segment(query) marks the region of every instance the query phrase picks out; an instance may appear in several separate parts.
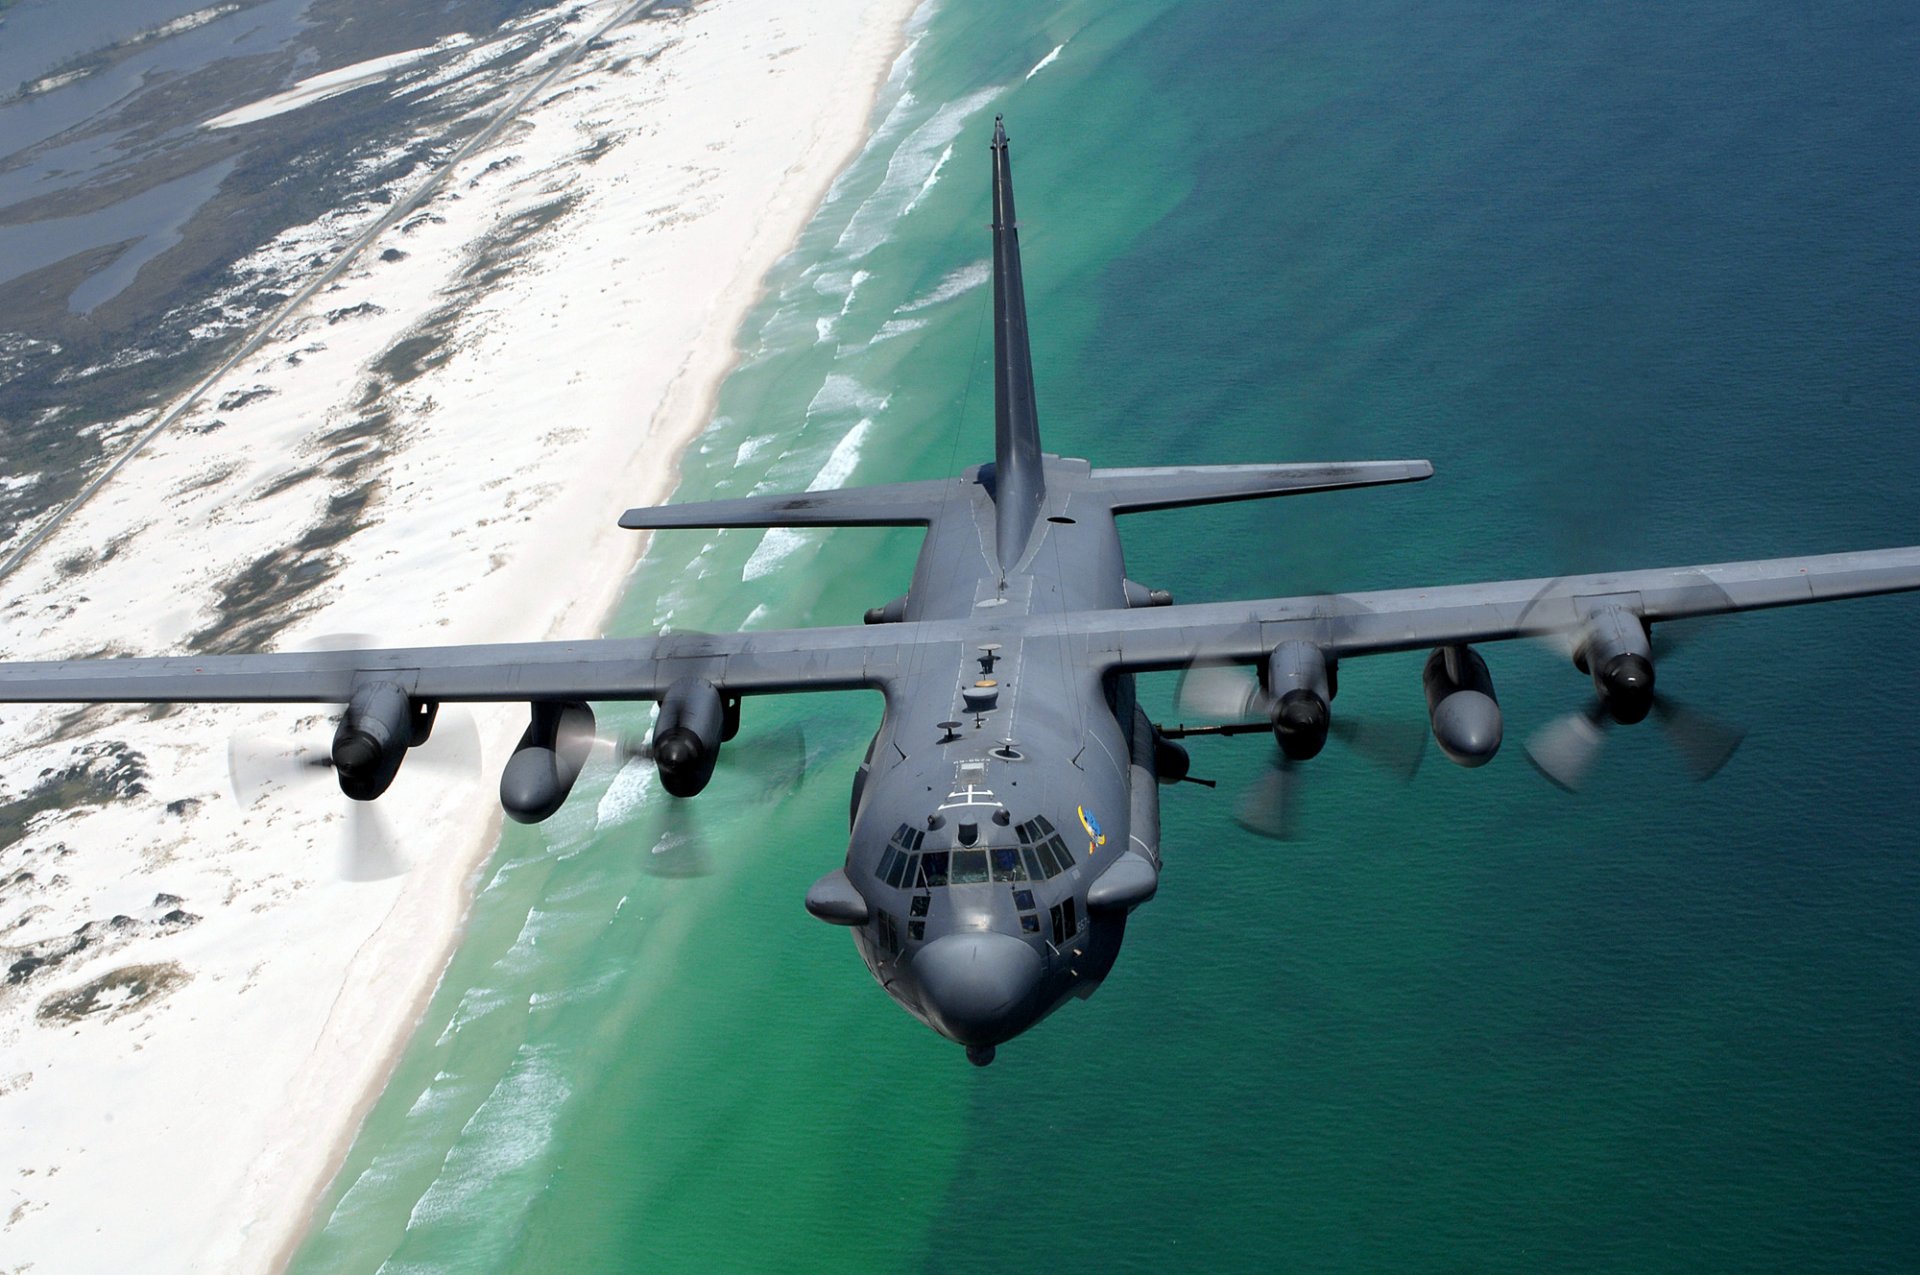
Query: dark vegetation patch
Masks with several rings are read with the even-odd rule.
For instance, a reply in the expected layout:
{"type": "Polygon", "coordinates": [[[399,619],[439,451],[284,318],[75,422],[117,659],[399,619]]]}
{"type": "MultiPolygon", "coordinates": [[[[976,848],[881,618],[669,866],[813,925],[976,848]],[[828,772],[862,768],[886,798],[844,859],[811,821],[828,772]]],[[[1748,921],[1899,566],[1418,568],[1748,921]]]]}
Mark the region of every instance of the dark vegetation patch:
{"type": "Polygon", "coordinates": [[[580,196],[569,193],[522,212],[504,222],[488,235],[474,254],[463,275],[463,286],[470,291],[486,291],[509,276],[532,239],[556,223],[577,205],[580,196]]]}
{"type": "Polygon", "coordinates": [[[454,352],[448,347],[445,328],[417,332],[402,339],[388,348],[372,366],[372,371],[387,380],[391,386],[404,385],[446,362],[454,352]]]}
{"type": "Polygon", "coordinates": [[[306,466],[281,476],[255,495],[254,499],[263,500],[278,495],[319,475],[319,468],[312,466],[306,466]]]}
{"type": "Polygon", "coordinates": [[[216,405],[218,411],[233,411],[272,396],[277,392],[273,389],[265,386],[253,386],[248,388],[231,391],[221,396],[216,405]]]}
{"type": "Polygon", "coordinates": [[[202,489],[222,482],[233,475],[239,467],[236,463],[223,463],[210,466],[175,487],[171,494],[176,498],[185,496],[202,489]]]}
{"type": "Polygon", "coordinates": [[[331,325],[353,318],[376,315],[384,313],[384,308],[370,301],[366,301],[353,305],[339,308],[325,313],[326,322],[331,325]]]}
{"type": "Polygon", "coordinates": [[[85,806],[99,806],[148,791],[145,782],[149,777],[145,756],[121,741],[103,741],[84,745],[65,767],[44,769],[32,788],[18,796],[0,802],[0,850],[26,837],[32,820],[43,813],[85,806]]]}
{"type": "Polygon", "coordinates": [[[70,742],[88,737],[117,722],[140,716],[146,716],[141,706],[116,704],[91,704],[77,707],[58,715],[43,742],[48,743],[70,742]]]}
{"type": "Polygon", "coordinates": [[[189,981],[190,975],[181,965],[171,962],[124,966],[90,981],[73,990],[48,997],[38,1008],[37,1017],[47,1024],[76,1023],[90,1018],[111,1019],[152,1003],[189,981]]]}
{"type": "Polygon", "coordinates": [[[331,498],[319,522],[292,543],[258,557],[247,568],[221,585],[215,620],[186,639],[187,649],[198,652],[243,652],[260,650],[312,608],[299,605],[301,598],[336,575],[343,564],[334,549],[358,529],[379,484],[370,481],[331,498]]]}
{"type": "Polygon", "coordinates": [[[169,932],[188,928],[202,918],[176,906],[151,919],[143,921],[120,913],[104,921],[89,921],[69,933],[14,947],[0,948],[0,964],[5,967],[4,982],[6,986],[17,986],[53,971],[73,958],[83,954],[98,955],[135,937],[156,932],[169,932]]]}

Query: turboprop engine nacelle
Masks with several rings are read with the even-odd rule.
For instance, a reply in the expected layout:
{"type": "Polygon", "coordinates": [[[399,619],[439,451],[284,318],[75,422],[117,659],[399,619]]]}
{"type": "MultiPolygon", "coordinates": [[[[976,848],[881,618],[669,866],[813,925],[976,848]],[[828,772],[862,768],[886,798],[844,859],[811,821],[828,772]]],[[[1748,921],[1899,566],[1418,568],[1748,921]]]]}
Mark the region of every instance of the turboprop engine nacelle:
{"type": "MultiPolygon", "coordinates": [[[[729,715],[718,689],[702,679],[688,677],[674,683],[662,699],[653,734],[652,751],[663,786],[674,797],[691,797],[702,791],[712,777],[722,741],[729,737],[729,715]]],[[[737,730],[737,709],[733,721],[737,730]]]]}
{"type": "Polygon", "coordinates": [[[1271,706],[1269,714],[1275,738],[1285,757],[1301,762],[1315,756],[1324,748],[1330,725],[1330,701],[1335,692],[1334,672],[1322,649],[1310,643],[1294,641],[1280,644],[1268,659],[1267,680],[1271,706]]]}
{"type": "Polygon", "coordinates": [[[1597,611],[1589,620],[1573,659],[1577,668],[1591,676],[1603,707],[1616,722],[1628,726],[1646,718],[1653,705],[1655,675],[1648,632],[1640,617],[1620,607],[1612,606],[1597,611]]]}
{"type": "Polygon", "coordinates": [[[1485,764],[1498,752],[1503,736],[1503,721],[1485,660],[1468,645],[1437,647],[1430,655],[1422,672],[1433,737],[1444,754],[1454,763],[1471,769],[1485,764]]]}
{"type": "Polygon", "coordinates": [[[331,757],[342,791],[353,800],[370,801],[382,795],[393,781],[409,747],[424,742],[431,730],[438,705],[429,703],[415,704],[405,692],[390,681],[361,685],[352,694],[332,741],[331,757]]]}
{"type": "Polygon", "coordinates": [[[594,714],[585,703],[534,702],[531,720],[502,774],[499,799],[506,814],[517,822],[530,824],[544,821],[560,809],[583,766],[593,742],[594,714]]]}

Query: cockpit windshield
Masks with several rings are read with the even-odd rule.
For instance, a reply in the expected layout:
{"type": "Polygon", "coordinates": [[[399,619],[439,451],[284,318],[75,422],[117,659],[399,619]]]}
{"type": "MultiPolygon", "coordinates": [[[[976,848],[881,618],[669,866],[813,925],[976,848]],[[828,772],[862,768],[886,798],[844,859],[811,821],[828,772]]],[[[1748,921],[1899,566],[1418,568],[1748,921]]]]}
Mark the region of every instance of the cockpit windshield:
{"type": "Polygon", "coordinates": [[[1021,844],[915,853],[925,840],[925,832],[903,824],[898,828],[879,865],[878,876],[891,887],[908,890],[990,882],[1023,882],[1049,879],[1073,868],[1074,855],[1051,823],[1041,816],[1013,829],[1021,844]]]}

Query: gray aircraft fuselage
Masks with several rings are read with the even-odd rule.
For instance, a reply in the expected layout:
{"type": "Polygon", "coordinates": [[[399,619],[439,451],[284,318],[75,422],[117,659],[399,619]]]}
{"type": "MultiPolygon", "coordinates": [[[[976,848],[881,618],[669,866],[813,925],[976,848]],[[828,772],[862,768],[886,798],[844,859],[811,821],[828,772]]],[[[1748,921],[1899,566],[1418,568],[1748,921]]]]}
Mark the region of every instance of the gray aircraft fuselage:
{"type": "MultiPolygon", "coordinates": [[[[1072,995],[1091,995],[1114,963],[1135,889],[1110,906],[1089,906],[1089,888],[1131,847],[1158,870],[1157,797],[1151,728],[1137,718],[1130,675],[1103,686],[1060,640],[1029,637],[952,659],[929,658],[898,681],[857,782],[846,877],[872,910],[854,934],[872,974],[908,1011],[982,1060],[994,1046],[1026,1030],[1072,995]],[[903,853],[912,859],[885,878],[882,870],[903,853]],[[1063,845],[1072,866],[1057,871],[1063,845]]],[[[1089,472],[1085,461],[1046,457],[1047,495],[1021,558],[1003,569],[996,556],[996,508],[978,469],[967,474],[972,517],[942,517],[929,529],[904,606],[904,620],[996,619],[1126,607],[1127,587],[1115,519],[1103,504],[1075,508],[1072,477],[1089,472]]]]}

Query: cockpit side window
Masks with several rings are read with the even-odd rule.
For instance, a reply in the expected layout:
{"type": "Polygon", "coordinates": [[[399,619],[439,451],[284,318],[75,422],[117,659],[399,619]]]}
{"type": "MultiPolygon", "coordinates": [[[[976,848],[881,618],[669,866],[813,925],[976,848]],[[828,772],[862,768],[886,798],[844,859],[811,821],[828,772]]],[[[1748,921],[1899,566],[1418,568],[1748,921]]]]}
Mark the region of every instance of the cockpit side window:
{"type": "Polygon", "coordinates": [[[1078,931],[1079,925],[1075,900],[1070,896],[1050,909],[1053,941],[1056,946],[1062,945],[1078,931]]]}
{"type": "Polygon", "coordinates": [[[1044,865],[1035,848],[1030,845],[1022,848],[1026,865],[1030,878],[1036,880],[1043,880],[1052,875],[1048,867],[1044,865]]]}

